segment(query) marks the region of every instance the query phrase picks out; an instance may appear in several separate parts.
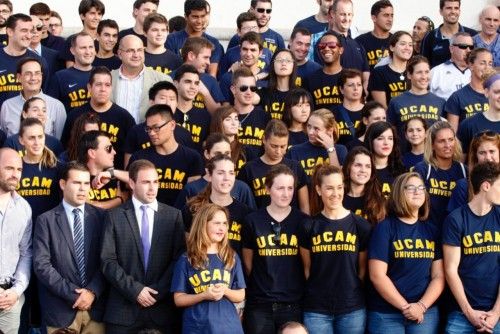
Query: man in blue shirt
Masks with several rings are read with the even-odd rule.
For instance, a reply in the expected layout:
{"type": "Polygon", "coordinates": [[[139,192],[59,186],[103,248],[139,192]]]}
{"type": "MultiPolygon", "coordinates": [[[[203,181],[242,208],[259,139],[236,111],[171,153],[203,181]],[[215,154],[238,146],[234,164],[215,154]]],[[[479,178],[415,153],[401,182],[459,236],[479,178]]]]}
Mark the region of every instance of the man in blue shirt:
{"type": "Polygon", "coordinates": [[[308,54],[308,59],[313,59],[315,46],[320,37],[328,30],[329,10],[330,6],[333,4],[333,0],[318,0],[319,7],[317,13],[299,21],[295,24],[294,30],[297,28],[304,28],[308,30],[311,34],[311,43],[309,47],[308,54]]]}

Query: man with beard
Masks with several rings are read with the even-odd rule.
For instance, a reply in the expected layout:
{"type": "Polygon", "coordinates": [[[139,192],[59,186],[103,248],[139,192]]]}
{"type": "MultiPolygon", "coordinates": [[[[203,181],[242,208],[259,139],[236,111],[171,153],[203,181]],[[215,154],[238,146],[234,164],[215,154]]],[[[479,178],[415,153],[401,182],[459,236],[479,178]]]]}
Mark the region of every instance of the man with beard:
{"type": "Polygon", "coordinates": [[[6,27],[6,23],[8,18],[11,14],[13,9],[13,6],[10,0],[0,0],[0,46],[4,46],[7,45],[8,39],[7,40],[6,27]]]}

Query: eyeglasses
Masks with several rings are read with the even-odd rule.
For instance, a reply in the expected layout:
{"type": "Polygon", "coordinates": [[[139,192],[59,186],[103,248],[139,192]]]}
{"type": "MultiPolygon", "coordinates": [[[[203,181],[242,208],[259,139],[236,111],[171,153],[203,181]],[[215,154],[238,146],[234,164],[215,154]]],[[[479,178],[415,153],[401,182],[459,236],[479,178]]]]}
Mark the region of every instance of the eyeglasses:
{"type": "Polygon", "coordinates": [[[427,16],[423,16],[419,18],[418,19],[418,20],[427,22],[429,26],[428,29],[428,31],[434,30],[434,24],[432,20],[427,16]]]}
{"type": "Polygon", "coordinates": [[[319,45],[318,46],[319,50],[323,50],[327,47],[331,48],[329,49],[334,49],[338,46],[340,46],[341,45],[336,42],[321,42],[317,44],[319,45]]]}
{"type": "Polygon", "coordinates": [[[7,15],[11,13],[11,11],[6,9],[2,10],[0,10],[0,14],[5,15],[7,15]]]}
{"type": "Polygon", "coordinates": [[[154,126],[150,127],[146,126],[145,129],[146,133],[150,134],[151,132],[158,133],[162,127],[163,127],[170,122],[168,121],[165,122],[165,123],[159,126],[154,126]]]}
{"type": "Polygon", "coordinates": [[[249,88],[252,92],[256,92],[258,90],[257,86],[251,86],[243,85],[237,88],[241,91],[239,92],[246,92],[249,88]]]}
{"type": "Polygon", "coordinates": [[[405,185],[404,188],[407,191],[411,193],[415,193],[418,191],[425,191],[426,189],[425,185],[421,185],[417,186],[413,185],[405,185]]]}
{"type": "Polygon", "coordinates": [[[268,14],[271,14],[272,10],[273,9],[257,8],[256,7],[256,11],[259,13],[264,13],[264,12],[268,14]]]}
{"type": "Polygon", "coordinates": [[[274,233],[274,237],[273,239],[275,243],[279,243],[281,246],[281,226],[279,223],[271,222],[271,225],[274,233]]]}
{"type": "Polygon", "coordinates": [[[470,50],[474,49],[474,46],[473,45],[457,43],[453,43],[455,44],[451,44],[456,47],[457,47],[462,50],[468,49],[470,50]]]}
{"type": "Polygon", "coordinates": [[[294,61],[290,59],[280,58],[278,58],[274,60],[275,63],[286,64],[292,64],[294,61]]]}
{"type": "Polygon", "coordinates": [[[128,55],[130,55],[136,53],[144,53],[145,48],[132,49],[133,48],[129,49],[119,49],[128,55]]]}
{"type": "Polygon", "coordinates": [[[49,24],[49,28],[53,29],[51,28],[57,28],[62,26],[62,24],[54,23],[56,24],[49,24]]]}
{"type": "Polygon", "coordinates": [[[113,145],[108,145],[104,147],[104,150],[108,153],[110,154],[114,150],[113,145]]]}

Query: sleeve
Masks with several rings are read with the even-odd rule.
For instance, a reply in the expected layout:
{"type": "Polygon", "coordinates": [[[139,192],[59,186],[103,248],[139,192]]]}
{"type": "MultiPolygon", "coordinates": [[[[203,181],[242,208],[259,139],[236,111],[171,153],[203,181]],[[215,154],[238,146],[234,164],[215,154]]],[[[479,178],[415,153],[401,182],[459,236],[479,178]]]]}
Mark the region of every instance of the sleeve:
{"type": "Polygon", "coordinates": [[[304,170],[300,164],[301,163],[297,163],[296,174],[297,172],[296,178],[297,176],[297,189],[301,189],[303,186],[307,186],[308,185],[308,181],[307,176],[304,170]]]}
{"type": "Polygon", "coordinates": [[[462,145],[463,152],[468,152],[469,146],[472,138],[474,134],[471,134],[469,123],[472,118],[468,118],[463,121],[459,124],[457,132],[457,136],[460,141],[462,145]]]}
{"type": "Polygon", "coordinates": [[[212,50],[211,58],[210,59],[211,63],[219,63],[224,53],[224,50],[221,44],[217,40],[217,43],[214,43],[214,50],[212,50]]]}
{"type": "Polygon", "coordinates": [[[248,186],[249,182],[249,176],[247,171],[248,167],[248,164],[245,164],[238,173],[237,178],[239,180],[243,182],[248,186]]]}
{"type": "Polygon", "coordinates": [[[257,208],[256,202],[252,192],[249,186],[244,182],[239,179],[235,181],[238,183],[238,200],[247,206],[252,210],[256,210],[257,208]]]}
{"type": "MultiPolygon", "coordinates": [[[[459,212],[455,211],[445,219],[443,223],[442,238],[443,244],[460,247],[461,245],[461,241],[463,233],[463,227],[461,223],[456,217],[459,212]]],[[[462,208],[456,210],[463,210],[462,208]]]]}
{"type": "Polygon", "coordinates": [[[361,71],[364,72],[370,72],[370,69],[368,61],[367,54],[365,49],[361,43],[357,43],[360,47],[361,51],[360,50],[360,55],[362,58],[361,71]]]}
{"type": "Polygon", "coordinates": [[[174,53],[174,54],[179,55],[179,49],[178,51],[175,45],[175,43],[174,34],[169,34],[167,37],[166,43],[165,44],[166,48],[174,53]]]}
{"type": "Polygon", "coordinates": [[[67,117],[67,114],[63,104],[59,102],[56,107],[55,114],[56,119],[54,121],[55,124],[54,135],[57,139],[61,139],[63,131],[67,117]]]}
{"type": "Polygon", "coordinates": [[[133,129],[130,130],[132,131],[128,131],[127,134],[124,145],[124,152],[130,154],[131,154],[140,149],[138,141],[138,136],[137,132],[133,129]]]}
{"type": "Polygon", "coordinates": [[[367,250],[370,238],[371,229],[371,225],[364,219],[360,217],[353,214],[352,213],[352,217],[357,220],[359,239],[360,237],[360,251],[365,251],[367,250]]]}
{"type": "Polygon", "coordinates": [[[14,142],[16,136],[10,136],[6,138],[2,146],[2,147],[11,148],[15,150],[16,150],[16,146],[14,142]]]}
{"type": "Polygon", "coordinates": [[[228,50],[233,47],[239,45],[239,37],[236,33],[235,35],[233,35],[228,44],[227,49],[228,50]]]}
{"type": "Polygon", "coordinates": [[[343,145],[339,144],[335,144],[335,148],[340,165],[343,165],[347,156],[347,148],[343,145]]]}
{"type": "Polygon", "coordinates": [[[19,243],[19,258],[16,270],[14,274],[14,284],[12,289],[14,289],[19,297],[27,288],[30,280],[32,264],[32,228],[31,211],[28,216],[30,217],[21,239],[19,243]]]}
{"type": "Polygon", "coordinates": [[[252,222],[251,217],[247,216],[244,221],[241,235],[242,239],[242,247],[250,249],[255,250],[257,249],[255,241],[255,233],[252,222]]]}
{"type": "Polygon", "coordinates": [[[429,61],[431,60],[432,56],[432,34],[435,32],[433,31],[429,31],[424,37],[421,43],[421,55],[425,56],[429,61]]]}
{"type": "Polygon", "coordinates": [[[444,106],[444,111],[442,116],[445,117],[448,113],[453,115],[460,116],[461,113],[460,106],[459,96],[456,91],[449,97],[444,106]]]}
{"type": "Polygon", "coordinates": [[[311,218],[307,218],[304,223],[300,225],[299,230],[298,236],[299,242],[299,246],[309,250],[311,250],[311,242],[310,235],[312,227],[312,226],[314,222],[311,218]]]}
{"type": "Polygon", "coordinates": [[[176,292],[180,292],[189,293],[190,291],[188,284],[188,262],[185,254],[178,259],[175,265],[172,279],[171,290],[172,293],[176,292]]]}
{"type": "Polygon", "coordinates": [[[231,77],[230,73],[225,73],[227,74],[223,75],[219,83],[219,85],[220,89],[225,101],[232,103],[232,102],[234,98],[230,89],[231,83],[231,77]]]}
{"type": "Polygon", "coordinates": [[[193,217],[191,212],[190,209],[186,203],[182,209],[182,216],[184,224],[184,229],[186,233],[189,233],[191,228],[192,224],[193,217]]]}
{"type": "Polygon", "coordinates": [[[284,40],[281,34],[277,33],[277,41],[278,49],[284,49],[286,48],[284,40]]]}
{"type": "Polygon", "coordinates": [[[67,117],[64,126],[60,139],[61,143],[66,144],[66,146],[71,136],[71,133],[73,126],[74,121],[76,117],[74,112],[70,112],[67,117]]]}
{"type": "Polygon", "coordinates": [[[193,152],[193,156],[191,160],[192,164],[191,165],[191,172],[189,176],[194,176],[198,175],[200,176],[204,175],[204,166],[203,161],[199,153],[195,151],[193,152]]]}
{"type": "Polygon", "coordinates": [[[424,184],[428,183],[427,182],[427,170],[426,170],[428,165],[424,162],[420,163],[418,163],[414,166],[413,171],[414,172],[418,173],[422,178],[424,180],[424,184]]]}
{"type": "Polygon", "coordinates": [[[390,231],[388,222],[387,220],[378,224],[374,229],[371,235],[368,248],[368,259],[377,259],[386,263],[389,263],[390,257],[389,251],[390,247],[390,231]]]}
{"type": "Polygon", "coordinates": [[[468,190],[467,181],[466,179],[462,179],[457,181],[457,184],[455,188],[452,192],[452,194],[448,203],[447,210],[449,212],[451,212],[456,209],[462,206],[468,202],[468,196],[467,192],[468,190]]]}
{"type": "Polygon", "coordinates": [[[238,255],[238,254],[235,253],[235,264],[231,271],[232,271],[232,275],[233,279],[231,287],[231,289],[242,289],[246,288],[246,286],[243,273],[241,261],[238,255]]]}
{"type": "Polygon", "coordinates": [[[63,60],[64,61],[74,61],[74,57],[70,51],[72,39],[73,39],[75,35],[72,35],[67,38],[65,42],[64,47],[60,50],[59,54],[59,58],[63,60]]]}
{"type": "Polygon", "coordinates": [[[56,72],[51,78],[48,85],[47,90],[47,95],[48,95],[58,100],[60,100],[62,95],[60,91],[59,86],[60,81],[58,73],[56,72]]]}
{"type": "Polygon", "coordinates": [[[398,118],[396,114],[396,103],[397,99],[394,99],[394,98],[390,100],[387,111],[387,122],[391,123],[394,126],[396,126],[398,122],[398,118]]]}
{"type": "Polygon", "coordinates": [[[216,79],[210,76],[210,80],[209,87],[207,87],[209,90],[212,97],[215,101],[216,102],[221,103],[226,101],[225,97],[222,92],[220,87],[216,79]]]}
{"type": "Polygon", "coordinates": [[[368,89],[369,92],[374,91],[381,91],[385,92],[386,91],[385,82],[383,75],[383,67],[378,67],[373,69],[369,78],[368,89]]]}

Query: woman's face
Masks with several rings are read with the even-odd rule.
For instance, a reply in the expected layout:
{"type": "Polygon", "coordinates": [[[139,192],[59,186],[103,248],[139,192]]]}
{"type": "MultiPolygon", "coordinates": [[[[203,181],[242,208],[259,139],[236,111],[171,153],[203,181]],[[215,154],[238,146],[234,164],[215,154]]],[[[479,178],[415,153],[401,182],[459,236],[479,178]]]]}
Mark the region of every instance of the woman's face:
{"type": "Polygon", "coordinates": [[[334,210],[342,208],[342,204],[344,193],[344,185],[342,175],[338,173],[327,175],[322,178],[321,186],[316,186],[316,190],[318,194],[321,198],[325,209],[334,210]]]}
{"type": "Polygon", "coordinates": [[[437,132],[432,146],[434,153],[437,158],[446,159],[452,159],[455,148],[456,143],[456,139],[453,130],[446,128],[440,130],[437,132]]]}
{"type": "Polygon", "coordinates": [[[407,126],[407,129],[405,133],[405,136],[407,140],[412,146],[416,146],[422,144],[425,140],[425,136],[426,134],[425,129],[421,121],[416,119],[414,120],[410,120],[407,126]]]}
{"type": "Polygon", "coordinates": [[[224,134],[227,136],[232,136],[237,135],[239,127],[239,122],[238,115],[235,111],[235,113],[231,113],[230,115],[223,119],[222,125],[223,127],[224,134]]]}
{"type": "Polygon", "coordinates": [[[478,147],[476,155],[477,155],[477,157],[478,163],[489,162],[494,162],[499,163],[500,160],[499,155],[499,151],[498,147],[494,142],[490,141],[483,141],[478,147]]]}
{"type": "Polygon", "coordinates": [[[229,194],[232,189],[234,185],[235,179],[234,163],[229,160],[221,160],[215,163],[215,168],[212,173],[209,177],[209,181],[211,182],[213,191],[214,191],[220,194],[229,194]]]}
{"type": "Polygon", "coordinates": [[[492,109],[498,111],[500,110],[500,80],[496,80],[490,87],[485,90],[485,94],[489,101],[490,109],[492,109]]]}
{"type": "Polygon", "coordinates": [[[25,148],[29,156],[37,156],[37,157],[42,155],[45,144],[45,136],[43,127],[36,124],[25,128],[23,134],[20,138],[20,142],[25,148]]]}
{"type": "Polygon", "coordinates": [[[310,115],[311,111],[311,106],[307,98],[303,97],[301,97],[298,103],[294,105],[291,107],[291,111],[292,117],[295,121],[303,124],[306,123],[310,115]]]}
{"type": "Polygon", "coordinates": [[[340,89],[343,95],[345,100],[352,101],[360,101],[362,96],[363,90],[362,82],[361,77],[357,76],[353,78],[348,78],[342,88],[340,89]]]}
{"type": "Polygon", "coordinates": [[[294,61],[292,56],[290,52],[284,51],[276,55],[276,56],[274,60],[274,70],[277,76],[289,76],[291,75],[293,71],[294,61]]]}
{"type": "Polygon", "coordinates": [[[361,153],[356,155],[352,163],[350,168],[349,175],[351,182],[357,185],[365,185],[369,181],[371,176],[372,166],[370,157],[361,153]]]}
{"type": "Polygon", "coordinates": [[[209,152],[208,153],[205,149],[205,156],[208,160],[216,156],[217,155],[226,155],[230,156],[231,154],[231,149],[230,144],[225,141],[221,141],[213,145],[209,152]]]}
{"type": "Polygon", "coordinates": [[[284,174],[280,174],[274,178],[274,179],[271,187],[267,189],[270,195],[271,202],[278,207],[283,208],[288,207],[293,199],[294,187],[294,179],[292,175],[284,174]]]}
{"type": "Polygon", "coordinates": [[[482,81],[482,78],[483,74],[492,69],[493,65],[493,58],[491,53],[489,52],[481,52],[479,53],[478,53],[476,58],[472,64],[469,64],[469,68],[473,76],[482,81]]]}
{"type": "Polygon", "coordinates": [[[216,243],[222,242],[228,232],[228,228],[229,224],[226,214],[222,211],[217,211],[214,215],[212,219],[207,222],[207,233],[209,238],[211,242],[216,243]]]}
{"type": "Polygon", "coordinates": [[[385,109],[379,107],[372,110],[371,110],[370,114],[368,118],[363,118],[363,121],[367,127],[376,122],[381,121],[386,121],[386,113],[385,109]]]}
{"type": "Polygon", "coordinates": [[[413,41],[411,37],[411,36],[404,34],[399,39],[395,46],[389,46],[393,53],[393,56],[405,61],[409,60],[411,58],[413,51],[413,41]]]}
{"type": "Polygon", "coordinates": [[[320,117],[315,116],[311,116],[308,121],[307,124],[307,132],[309,140],[312,144],[320,145],[321,144],[318,139],[320,133],[331,136],[333,136],[333,132],[331,129],[327,129],[323,121],[320,117]]]}
{"type": "Polygon", "coordinates": [[[425,186],[420,178],[416,177],[411,177],[404,186],[405,192],[404,190],[405,199],[408,204],[412,209],[417,210],[425,203],[425,186]]]}
{"type": "Polygon", "coordinates": [[[39,99],[36,99],[30,103],[30,105],[27,110],[28,111],[23,111],[23,116],[25,119],[28,118],[34,118],[38,119],[44,126],[47,119],[47,112],[46,105],[44,101],[39,99]]]}
{"type": "Polygon", "coordinates": [[[381,134],[376,138],[374,139],[372,144],[373,148],[374,154],[379,157],[389,157],[392,152],[394,144],[394,140],[393,133],[391,129],[387,129],[381,134]]]}
{"type": "Polygon", "coordinates": [[[414,88],[418,90],[427,90],[430,80],[430,69],[429,65],[425,62],[420,62],[414,66],[413,72],[412,74],[408,73],[407,75],[410,80],[411,80],[411,84],[412,88],[414,88]]]}

